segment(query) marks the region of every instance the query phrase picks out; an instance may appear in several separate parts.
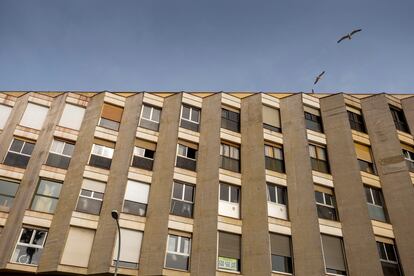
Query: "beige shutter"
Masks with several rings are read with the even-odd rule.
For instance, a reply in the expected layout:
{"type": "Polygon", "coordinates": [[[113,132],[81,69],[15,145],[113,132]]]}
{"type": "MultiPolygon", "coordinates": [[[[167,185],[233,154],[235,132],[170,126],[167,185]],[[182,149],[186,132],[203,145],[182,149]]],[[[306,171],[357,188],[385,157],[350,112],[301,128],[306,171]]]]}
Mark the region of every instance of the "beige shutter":
{"type": "Polygon", "coordinates": [[[325,260],[325,265],[327,268],[339,270],[344,271],[346,271],[344,259],[343,248],[341,239],[337,237],[325,235],[322,235],[322,239],[323,249],[325,260]]]}
{"type": "Polygon", "coordinates": [[[61,263],[63,264],[76,266],[81,267],[88,267],[89,259],[95,234],[95,230],[83,228],[75,227],[70,227],[68,237],[66,241],[61,263]]]}
{"type": "Polygon", "coordinates": [[[114,121],[119,122],[121,121],[123,110],[123,108],[115,106],[110,104],[104,103],[101,116],[103,118],[114,121]]]}
{"type": "Polygon", "coordinates": [[[277,109],[269,107],[264,105],[263,108],[263,122],[266,124],[276,127],[280,128],[280,117],[279,112],[277,109]]]}
{"type": "Polygon", "coordinates": [[[135,141],[135,146],[142,148],[147,149],[154,151],[156,150],[156,143],[150,142],[145,140],[137,139],[135,141]]]}
{"type": "Polygon", "coordinates": [[[232,258],[236,259],[240,259],[241,243],[241,239],[240,235],[224,232],[219,232],[219,256],[224,257],[232,258]]]}
{"type": "Polygon", "coordinates": [[[311,114],[318,116],[322,116],[320,114],[320,111],[318,109],[307,106],[304,106],[304,111],[311,114]]]}
{"type": "Polygon", "coordinates": [[[291,252],[290,237],[288,236],[272,233],[270,233],[271,251],[272,255],[276,255],[280,256],[291,257],[291,252]]]}
{"type": "Polygon", "coordinates": [[[364,145],[357,143],[355,143],[355,148],[357,156],[358,159],[366,161],[372,163],[372,158],[370,148],[369,146],[364,145]]]}

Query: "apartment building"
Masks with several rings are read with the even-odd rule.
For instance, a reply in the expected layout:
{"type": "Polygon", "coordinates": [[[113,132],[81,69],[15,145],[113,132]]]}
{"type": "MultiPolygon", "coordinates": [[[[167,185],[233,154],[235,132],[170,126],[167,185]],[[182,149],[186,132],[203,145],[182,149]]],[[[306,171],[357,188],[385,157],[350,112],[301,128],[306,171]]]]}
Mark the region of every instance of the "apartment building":
{"type": "Polygon", "coordinates": [[[414,275],[414,95],[382,94],[224,93],[181,93],[0,92],[0,273],[6,275],[44,274],[51,275],[113,275],[118,244],[116,223],[110,214],[113,209],[120,211],[121,249],[118,272],[122,275],[274,275],[318,276],[323,275],[372,275],[377,276],[414,275]]]}

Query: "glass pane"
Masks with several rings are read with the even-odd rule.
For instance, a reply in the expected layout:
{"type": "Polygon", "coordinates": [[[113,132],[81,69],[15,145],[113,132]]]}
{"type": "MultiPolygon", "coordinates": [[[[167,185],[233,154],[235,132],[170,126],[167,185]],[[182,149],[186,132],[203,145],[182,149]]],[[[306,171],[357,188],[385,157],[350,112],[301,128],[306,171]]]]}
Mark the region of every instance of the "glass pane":
{"type": "Polygon", "coordinates": [[[394,246],[391,244],[385,244],[385,247],[388,258],[388,260],[396,262],[397,260],[397,258],[394,250],[394,246]]]}
{"type": "Polygon", "coordinates": [[[84,196],[91,197],[92,195],[92,191],[88,190],[82,189],[80,194],[84,196]]]}
{"type": "Polygon", "coordinates": [[[158,122],[160,121],[160,115],[161,111],[159,109],[153,108],[152,120],[158,122]]]}
{"type": "Polygon", "coordinates": [[[191,148],[187,148],[187,157],[192,159],[196,159],[197,150],[191,148]]]}
{"type": "Polygon", "coordinates": [[[399,265],[397,264],[390,263],[386,262],[381,262],[382,267],[384,276],[400,276],[402,275],[400,271],[399,265]]]}
{"type": "Polygon", "coordinates": [[[230,157],[235,159],[239,159],[239,149],[235,147],[231,147],[231,153],[230,157]]]}
{"type": "Polygon", "coordinates": [[[193,202],[193,195],[194,187],[190,185],[185,185],[185,187],[184,200],[193,202]]]}
{"type": "Polygon", "coordinates": [[[286,205],[286,190],[285,188],[277,187],[278,203],[281,204],[286,205]]]}
{"type": "Polygon", "coordinates": [[[272,255],[272,271],[283,272],[288,273],[292,273],[292,261],[290,257],[279,256],[277,255],[272,255]]]}
{"type": "Polygon", "coordinates": [[[197,109],[192,108],[194,109],[192,109],[191,120],[195,122],[199,122],[199,117],[200,111],[197,109]]]}
{"type": "Polygon", "coordinates": [[[53,152],[58,153],[62,153],[64,144],[64,142],[56,140],[53,140],[50,151],[53,152]]]}
{"type": "Polygon", "coordinates": [[[283,154],[281,149],[279,148],[274,148],[274,156],[276,159],[283,160],[283,154]]]}
{"type": "Polygon", "coordinates": [[[123,212],[135,215],[141,216],[145,216],[146,212],[147,205],[142,203],[135,202],[127,200],[124,201],[123,212]]]}
{"type": "MultiPolygon", "coordinates": [[[[13,202],[14,198],[14,197],[0,195],[0,206],[11,207],[12,207],[13,202]]],[[[1,235],[1,231],[0,233],[1,235]]]]}
{"type": "Polygon", "coordinates": [[[151,150],[147,149],[145,149],[145,152],[144,157],[150,158],[152,159],[154,158],[154,154],[155,152],[151,150]]]}
{"type": "Polygon", "coordinates": [[[179,144],[178,147],[178,155],[182,156],[186,156],[186,153],[187,147],[183,145],[179,144]]]}
{"type": "Polygon", "coordinates": [[[183,197],[183,185],[179,183],[175,182],[174,183],[173,194],[173,198],[180,199],[184,198],[183,197]]]}
{"type": "Polygon", "coordinates": [[[371,195],[371,189],[369,187],[365,187],[365,193],[368,204],[369,203],[373,204],[373,201],[371,195]]]}
{"type": "Polygon", "coordinates": [[[325,201],[327,205],[333,206],[333,196],[328,194],[324,194],[325,196],[325,201]]]}
{"type": "Polygon", "coordinates": [[[35,234],[32,244],[37,245],[43,245],[46,237],[46,231],[37,230],[36,229],[35,234]]]}
{"type": "Polygon", "coordinates": [[[101,207],[102,201],[98,200],[91,199],[89,198],[79,197],[79,198],[76,210],[80,212],[91,213],[89,214],[99,215],[101,207]]]}
{"type": "Polygon", "coordinates": [[[42,249],[38,248],[29,247],[20,245],[17,245],[12,257],[12,262],[15,262],[23,264],[28,264],[37,265],[42,251],[42,249]]]}
{"type": "Polygon", "coordinates": [[[190,239],[185,237],[181,237],[181,241],[180,252],[184,254],[189,254],[190,248],[190,239]]]}
{"type": "Polygon", "coordinates": [[[220,200],[229,201],[229,185],[220,183],[220,200]]]}
{"type": "Polygon", "coordinates": [[[10,150],[11,151],[20,152],[23,146],[24,142],[20,140],[14,139],[11,145],[10,150]]]}
{"type": "Polygon", "coordinates": [[[153,108],[144,105],[143,108],[142,117],[148,119],[150,119],[151,109],[153,108]]]}
{"type": "Polygon", "coordinates": [[[315,191],[315,198],[316,202],[324,204],[323,193],[319,192],[320,191],[315,191]]]}
{"type": "Polygon", "coordinates": [[[173,235],[169,235],[168,242],[168,252],[177,252],[177,248],[178,244],[177,245],[178,237],[178,236],[173,235]]]}
{"type": "Polygon", "coordinates": [[[387,221],[383,207],[378,206],[370,204],[368,204],[368,209],[369,215],[371,219],[380,221],[387,222],[387,221]]]}
{"type": "Polygon", "coordinates": [[[24,154],[31,155],[33,151],[34,147],[34,144],[32,143],[26,142],[23,147],[22,152],[24,154]]]}
{"type": "Polygon", "coordinates": [[[374,198],[374,204],[375,204],[379,206],[383,206],[382,200],[381,191],[377,189],[372,189],[372,193],[374,198]]]}
{"type": "Polygon", "coordinates": [[[18,189],[19,185],[18,183],[11,182],[4,180],[0,179],[0,194],[12,196],[14,197],[18,189]]]}
{"type": "Polygon", "coordinates": [[[103,199],[104,194],[103,193],[97,192],[95,191],[93,194],[93,198],[99,199],[103,199]]]}
{"type": "Polygon", "coordinates": [[[188,270],[188,263],[189,257],[187,256],[179,255],[175,254],[167,253],[166,262],[166,267],[176,269],[184,270],[188,270]]]}
{"type": "Polygon", "coordinates": [[[55,182],[50,181],[42,179],[41,181],[40,179],[39,188],[38,186],[37,194],[40,194],[55,197],[59,197],[62,185],[61,183],[55,182]]]}
{"type": "Polygon", "coordinates": [[[387,257],[385,251],[384,244],[380,242],[377,242],[377,247],[380,258],[380,259],[385,260],[387,260],[387,257]]]}
{"type": "Polygon", "coordinates": [[[316,149],[315,146],[311,145],[309,145],[309,150],[310,156],[311,158],[315,158],[317,157],[316,153],[316,149]]]}
{"type": "Polygon", "coordinates": [[[50,213],[54,213],[58,200],[53,198],[40,196],[36,195],[33,200],[31,209],[36,211],[50,213]]]}
{"type": "Polygon", "coordinates": [[[191,203],[185,202],[180,200],[172,199],[171,204],[171,214],[185,217],[192,218],[193,216],[193,203],[191,203]]]}
{"type": "Polygon", "coordinates": [[[230,186],[231,188],[231,196],[230,201],[234,203],[238,203],[239,201],[239,194],[240,190],[239,188],[234,186],[230,186]]]}
{"type": "Polygon", "coordinates": [[[272,157],[273,157],[273,151],[271,146],[269,146],[265,145],[265,156],[272,157]]]}
{"type": "Polygon", "coordinates": [[[92,153],[98,155],[102,156],[103,154],[104,147],[100,145],[94,144],[93,147],[92,153]]]}
{"type": "Polygon", "coordinates": [[[35,231],[32,229],[24,228],[21,235],[19,242],[22,243],[24,243],[29,244],[33,233],[35,231]]]}
{"type": "Polygon", "coordinates": [[[271,185],[267,185],[268,193],[268,201],[275,203],[276,203],[276,197],[275,186],[271,185]]]}
{"type": "Polygon", "coordinates": [[[183,106],[182,109],[182,118],[189,120],[190,118],[190,108],[189,108],[185,106],[183,106]]]}
{"type": "Polygon", "coordinates": [[[73,154],[74,149],[74,145],[69,143],[66,143],[63,150],[63,154],[68,156],[72,156],[73,154]]]}
{"type": "Polygon", "coordinates": [[[317,147],[317,153],[318,157],[317,158],[321,160],[326,160],[326,152],[324,148],[317,147]]]}

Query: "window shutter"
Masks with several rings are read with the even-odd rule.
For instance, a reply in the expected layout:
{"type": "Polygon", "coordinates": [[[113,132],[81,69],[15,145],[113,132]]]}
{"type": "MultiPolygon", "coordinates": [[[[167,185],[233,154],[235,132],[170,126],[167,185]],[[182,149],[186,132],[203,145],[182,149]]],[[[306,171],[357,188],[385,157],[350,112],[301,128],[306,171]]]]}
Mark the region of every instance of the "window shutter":
{"type": "Polygon", "coordinates": [[[135,146],[142,148],[147,149],[154,151],[156,150],[156,144],[145,140],[137,139],[135,141],[135,146]]]}
{"type": "Polygon", "coordinates": [[[322,237],[322,241],[325,260],[325,265],[327,268],[339,270],[344,271],[346,271],[343,252],[342,242],[340,238],[326,235],[321,235],[322,237]]]}
{"type": "Polygon", "coordinates": [[[87,178],[83,179],[82,188],[85,189],[95,191],[97,192],[104,193],[106,185],[105,183],[96,181],[89,179],[85,179],[87,178]]]}
{"type": "Polygon", "coordinates": [[[64,250],[61,263],[64,264],[77,266],[82,267],[87,267],[89,262],[90,253],[92,249],[93,242],[95,233],[95,230],[88,229],[84,228],[74,227],[70,227],[68,236],[64,250]]]}
{"type": "Polygon", "coordinates": [[[119,122],[121,121],[123,110],[123,108],[105,103],[104,103],[101,116],[103,118],[114,121],[119,122]]]}
{"type": "Polygon", "coordinates": [[[65,104],[64,110],[59,122],[59,126],[67,127],[68,128],[78,130],[80,129],[84,116],[85,112],[85,108],[78,106],[70,104],[65,104]]]}
{"type": "Polygon", "coordinates": [[[372,163],[372,158],[370,148],[369,146],[364,145],[357,143],[355,143],[355,148],[357,156],[358,159],[366,161],[372,163]]]}
{"type": "Polygon", "coordinates": [[[128,180],[127,185],[125,196],[125,200],[129,200],[131,201],[138,202],[146,204],[148,203],[148,197],[150,185],[134,181],[128,180]]]}
{"type": "Polygon", "coordinates": [[[219,232],[219,256],[231,258],[240,259],[240,255],[241,255],[240,251],[241,247],[241,239],[240,235],[223,232],[219,232]]]}
{"type": "MultiPolygon", "coordinates": [[[[142,232],[121,228],[121,245],[120,260],[124,262],[138,263],[139,261],[142,238],[143,235],[142,232]]],[[[115,244],[113,256],[114,260],[117,258],[118,242],[118,232],[115,244]]]]}
{"type": "Polygon", "coordinates": [[[20,122],[20,125],[31,128],[40,130],[42,127],[47,115],[49,108],[44,106],[38,105],[39,104],[28,103],[28,104],[20,122]]]}
{"type": "Polygon", "coordinates": [[[318,109],[306,106],[304,106],[304,111],[311,114],[318,116],[322,116],[320,114],[320,111],[318,109]]]}
{"type": "Polygon", "coordinates": [[[271,250],[271,254],[280,256],[291,257],[290,237],[288,236],[272,233],[270,233],[271,250]]]}
{"type": "Polygon", "coordinates": [[[263,122],[266,124],[276,127],[280,128],[280,118],[279,113],[277,109],[266,106],[263,106],[263,122]]]}

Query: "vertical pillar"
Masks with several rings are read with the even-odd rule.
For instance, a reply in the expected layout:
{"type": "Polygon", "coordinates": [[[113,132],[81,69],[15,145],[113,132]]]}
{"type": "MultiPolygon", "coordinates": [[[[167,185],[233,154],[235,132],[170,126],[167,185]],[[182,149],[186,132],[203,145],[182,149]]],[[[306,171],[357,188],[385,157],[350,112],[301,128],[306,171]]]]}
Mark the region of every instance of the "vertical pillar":
{"type": "Polygon", "coordinates": [[[105,93],[99,93],[90,99],[84,117],[78,136],[74,151],[65,178],[61,191],[61,196],[56,207],[56,210],[48,234],[44,249],[39,263],[38,270],[40,272],[56,271],[60,262],[62,256],[69,230],[72,213],[75,210],[77,201],[82,184],[84,170],[89,158],[90,153],[93,145],[95,128],[99,120],[104,99],[105,93]]]}
{"type": "Polygon", "coordinates": [[[268,225],[267,204],[264,147],[263,122],[261,93],[258,93],[242,99],[241,104],[241,148],[242,196],[241,205],[243,223],[242,226],[242,261],[243,275],[249,275],[253,276],[260,275],[271,275],[270,242],[268,225]]]}
{"type": "Polygon", "coordinates": [[[414,224],[414,191],[413,186],[402,152],[401,146],[389,107],[388,101],[385,94],[379,94],[362,99],[362,108],[370,138],[374,157],[380,178],[383,193],[391,223],[392,223],[402,268],[405,275],[414,275],[414,228],[409,226],[414,224]]]}
{"type": "Polygon", "coordinates": [[[339,216],[342,226],[342,230],[349,273],[351,275],[382,275],[382,270],[379,259],[371,221],[369,217],[363,184],[357,159],[353,140],[345,103],[344,94],[336,94],[321,99],[320,102],[324,128],[328,143],[327,144],[331,169],[335,187],[335,194],[339,216]]]}
{"type": "Polygon", "coordinates": [[[115,243],[117,228],[116,223],[111,215],[111,211],[115,209],[121,212],[122,208],[124,195],[128,178],[129,165],[131,161],[135,141],[136,131],[138,125],[140,110],[141,110],[143,94],[141,93],[127,98],[125,104],[112,162],[105,191],[105,199],[103,203],[91,253],[88,269],[88,273],[92,274],[109,272],[110,267],[113,259],[113,250],[115,243]]]}
{"type": "Polygon", "coordinates": [[[214,94],[203,99],[201,116],[200,135],[197,165],[197,183],[195,197],[195,205],[193,235],[191,258],[191,275],[204,276],[216,275],[217,259],[217,235],[218,213],[219,181],[220,153],[221,104],[221,94],[214,94]]]}
{"type": "Polygon", "coordinates": [[[319,227],[316,207],[314,195],[314,188],[305,122],[302,100],[302,94],[295,94],[284,98],[280,102],[282,127],[284,144],[285,161],[287,176],[288,201],[289,215],[291,221],[293,252],[295,267],[295,275],[299,276],[316,275],[325,275],[319,227]]]}
{"type": "MultiPolygon", "coordinates": [[[[50,146],[53,140],[53,132],[63,110],[66,98],[66,94],[62,94],[54,99],[49,110],[42,128],[40,132],[28,164],[26,168],[13,203],[13,208],[10,209],[7,221],[3,230],[0,242],[0,267],[4,268],[10,259],[17,240],[20,233],[20,227],[22,223],[25,211],[29,207],[37,186],[38,177],[42,164],[45,163],[50,146]]],[[[7,148],[13,138],[13,133],[16,126],[19,122],[22,114],[27,106],[29,94],[23,96],[22,101],[18,101],[12,115],[17,117],[9,121],[8,128],[2,134],[7,144],[7,148]],[[25,106],[23,108],[17,105],[25,106]]]]}
{"type": "Polygon", "coordinates": [[[403,109],[409,128],[413,135],[414,131],[414,96],[411,96],[401,101],[403,109]]]}
{"type": "Polygon", "coordinates": [[[155,160],[152,181],[149,196],[149,202],[144,236],[142,245],[139,275],[162,275],[167,241],[171,194],[172,190],[175,161],[176,152],[178,137],[178,131],[182,94],[174,94],[165,98],[161,115],[161,120],[155,160]]]}

